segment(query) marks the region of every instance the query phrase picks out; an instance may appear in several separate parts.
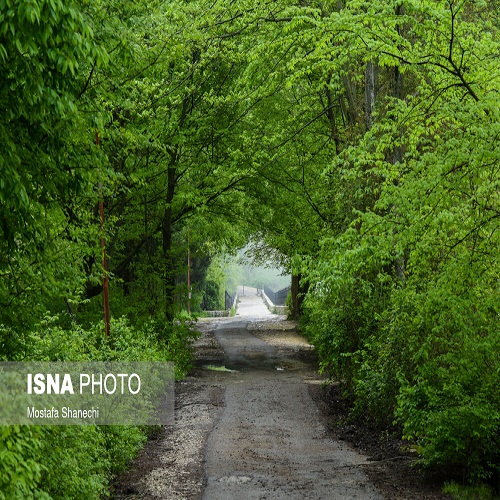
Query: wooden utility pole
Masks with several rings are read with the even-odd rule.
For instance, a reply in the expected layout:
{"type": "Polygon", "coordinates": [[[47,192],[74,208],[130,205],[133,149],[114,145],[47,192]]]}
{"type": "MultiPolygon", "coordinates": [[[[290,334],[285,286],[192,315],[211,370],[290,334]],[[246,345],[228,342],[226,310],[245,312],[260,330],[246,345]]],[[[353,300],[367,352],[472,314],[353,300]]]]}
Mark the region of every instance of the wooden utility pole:
{"type": "Polygon", "coordinates": [[[190,316],[191,312],[191,289],[190,268],[190,229],[188,226],[188,234],[187,241],[188,245],[187,252],[187,282],[188,292],[187,311],[190,316]]]}
{"type": "MultiPolygon", "coordinates": [[[[99,190],[99,203],[100,225],[101,236],[102,258],[102,264],[104,273],[103,282],[103,304],[104,312],[105,334],[107,338],[110,333],[110,318],[109,295],[109,281],[107,265],[106,248],[104,229],[104,211],[103,188],[101,178],[100,165],[99,167],[99,182],[98,186],[99,190]]],[[[99,131],[96,131],[96,146],[100,147],[99,131]]]]}

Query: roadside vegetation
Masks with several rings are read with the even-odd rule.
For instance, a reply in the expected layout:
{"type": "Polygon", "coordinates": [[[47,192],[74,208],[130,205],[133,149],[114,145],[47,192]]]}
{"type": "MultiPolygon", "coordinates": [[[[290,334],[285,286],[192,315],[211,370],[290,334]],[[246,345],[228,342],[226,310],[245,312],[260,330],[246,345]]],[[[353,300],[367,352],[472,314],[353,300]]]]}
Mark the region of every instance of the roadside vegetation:
{"type": "MultiPolygon", "coordinates": [[[[252,240],[255,263],[269,259],[292,276],[291,308],[321,357],[321,369],[342,383],[356,414],[407,438],[423,466],[460,472],[453,480],[500,490],[500,109],[500,3],[496,0],[254,1],[3,0],[0,9],[0,360],[174,360],[179,378],[188,369],[193,335],[186,309],[189,292],[194,311],[222,304],[226,259],[252,240]],[[108,338],[101,318],[107,278],[112,319],[108,338]]],[[[145,439],[144,428],[66,428],[6,427],[0,429],[0,498],[97,498],[106,493],[110,476],[125,464],[145,439]]]]}

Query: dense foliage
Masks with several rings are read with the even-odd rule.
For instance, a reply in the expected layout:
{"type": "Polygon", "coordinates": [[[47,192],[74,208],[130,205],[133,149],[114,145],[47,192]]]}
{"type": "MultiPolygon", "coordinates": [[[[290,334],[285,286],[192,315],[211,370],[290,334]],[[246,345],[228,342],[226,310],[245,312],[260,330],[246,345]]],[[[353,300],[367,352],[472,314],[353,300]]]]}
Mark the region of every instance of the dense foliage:
{"type": "MultiPolygon", "coordinates": [[[[113,474],[125,468],[154,428],[125,426],[4,426],[0,428],[0,498],[51,498],[68,499],[99,498],[107,493],[109,480],[113,474]]],[[[173,358],[176,362],[176,376],[183,376],[190,365],[189,340],[192,335],[191,326],[185,321],[176,325],[173,331],[161,336],[157,325],[150,323],[139,330],[130,326],[129,322],[124,318],[113,321],[110,336],[104,339],[102,322],[89,329],[85,329],[75,323],[69,328],[62,328],[58,317],[45,317],[33,330],[22,339],[22,345],[10,354],[9,360],[58,361],[62,360],[81,361],[159,361],[173,358]]],[[[7,337],[11,332],[3,330],[1,335],[7,337]]]]}
{"type": "MultiPolygon", "coordinates": [[[[186,307],[189,250],[193,308],[220,306],[224,280],[224,256],[253,239],[256,260],[272,257],[294,275],[293,306],[298,311],[297,291],[302,292],[303,327],[320,354],[322,368],[343,384],[357,414],[394,428],[411,441],[425,465],[458,467],[466,480],[498,480],[500,472],[500,289],[500,153],[499,138],[500,6],[497,0],[249,1],[0,0],[0,256],[0,360],[174,359],[182,376],[189,364],[190,327],[178,316],[186,307]],[[100,321],[103,284],[102,242],[106,243],[112,314],[115,318],[109,340],[104,339],[100,321]],[[105,217],[101,222],[98,202],[103,201],[105,217]]],[[[141,429],[54,429],[13,427],[0,430],[0,497],[95,498],[104,492],[112,469],[123,465],[145,437],[141,429]],[[64,434],[67,450],[54,445],[64,434]],[[90,477],[83,491],[80,477],[90,477]],[[70,470],[76,459],[81,469],[70,470]]]]}
{"type": "Polygon", "coordinates": [[[310,49],[311,68],[320,63],[333,76],[329,86],[337,101],[338,120],[346,124],[339,136],[340,149],[320,171],[330,207],[327,224],[317,233],[320,249],[304,258],[300,268],[311,286],[306,302],[307,330],[318,348],[324,368],[345,384],[346,391],[355,398],[355,410],[383,424],[399,424],[405,437],[415,442],[425,464],[452,466],[470,480],[500,477],[499,327],[500,307],[499,273],[500,183],[499,114],[499,78],[498,7],[494,2],[420,2],[347,2],[341,9],[326,12],[319,9],[308,12],[305,24],[321,34],[310,49]],[[352,61],[365,66],[365,74],[352,72],[352,61]],[[343,99],[355,108],[344,116],[342,104],[343,99]],[[349,61],[340,58],[349,46],[349,61]],[[362,88],[350,96],[351,90],[362,83],[362,88]],[[326,44],[317,57],[320,40],[326,44]]]}

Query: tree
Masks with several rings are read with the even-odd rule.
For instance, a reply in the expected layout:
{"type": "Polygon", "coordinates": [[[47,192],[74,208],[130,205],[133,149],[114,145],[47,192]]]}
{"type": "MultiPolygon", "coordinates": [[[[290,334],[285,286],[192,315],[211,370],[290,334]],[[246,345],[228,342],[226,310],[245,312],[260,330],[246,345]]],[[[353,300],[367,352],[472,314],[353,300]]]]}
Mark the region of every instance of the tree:
{"type": "MultiPolygon", "coordinates": [[[[232,13],[225,4],[199,15],[202,4],[189,3],[156,4],[153,12],[150,5],[136,6],[136,17],[121,29],[133,39],[130,49],[132,55],[129,65],[121,65],[118,74],[107,68],[103,72],[95,71],[96,87],[102,92],[101,103],[112,119],[102,134],[102,149],[108,160],[112,176],[107,182],[108,192],[106,202],[108,219],[113,225],[109,248],[111,273],[122,281],[125,295],[133,291],[150,302],[149,310],[157,315],[161,310],[171,320],[175,309],[176,287],[185,264],[186,240],[186,224],[192,224],[194,234],[228,243],[233,236],[243,245],[242,239],[231,228],[231,219],[237,216],[242,200],[242,186],[249,177],[248,162],[249,155],[236,144],[240,128],[239,103],[232,89],[242,65],[233,38],[224,36],[232,27],[232,13]]],[[[93,294],[101,291],[97,288],[89,291],[93,294]]]]}
{"type": "Polygon", "coordinates": [[[498,114],[492,103],[496,100],[498,67],[491,66],[498,52],[491,6],[448,1],[423,3],[383,3],[346,2],[342,9],[327,19],[332,37],[348,36],[350,47],[366,61],[379,61],[379,88],[372,125],[351,136],[346,148],[325,169],[324,174],[337,189],[330,198],[338,214],[346,213],[345,224],[326,229],[322,235],[318,257],[307,262],[305,271],[312,286],[308,298],[309,331],[318,348],[324,367],[340,378],[357,398],[356,411],[370,414],[386,424],[396,415],[407,437],[420,441],[425,464],[456,464],[472,479],[495,475],[497,422],[498,400],[489,389],[496,384],[497,340],[494,323],[498,314],[497,259],[498,205],[498,153],[495,139],[498,129],[498,114]],[[466,376],[459,366],[470,366],[466,376]]]}
{"type": "Polygon", "coordinates": [[[45,309],[52,299],[59,300],[73,296],[81,284],[81,274],[74,257],[88,241],[82,227],[72,227],[69,214],[75,209],[74,198],[89,195],[89,185],[92,178],[91,167],[95,157],[81,132],[88,124],[76,104],[85,86],[85,71],[106,61],[106,54],[94,43],[90,29],[76,2],[48,1],[41,0],[33,2],[9,2],[3,4],[0,26],[0,56],[3,66],[0,82],[0,106],[2,110],[0,122],[0,230],[2,234],[0,249],[2,323],[9,325],[28,323],[45,309]]]}

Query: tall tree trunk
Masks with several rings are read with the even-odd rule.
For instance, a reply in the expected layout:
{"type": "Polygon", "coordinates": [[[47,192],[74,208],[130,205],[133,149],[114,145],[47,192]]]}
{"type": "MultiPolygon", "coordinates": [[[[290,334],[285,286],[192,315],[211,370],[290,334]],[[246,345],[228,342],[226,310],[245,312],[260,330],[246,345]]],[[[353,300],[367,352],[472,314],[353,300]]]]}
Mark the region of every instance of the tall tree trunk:
{"type": "Polygon", "coordinates": [[[377,76],[376,66],[373,60],[367,62],[365,70],[365,111],[366,129],[369,130],[372,128],[373,122],[373,115],[375,108],[376,98],[377,76]]]}
{"type": "MultiPolygon", "coordinates": [[[[172,321],[174,316],[174,303],[175,281],[175,265],[174,258],[172,254],[172,234],[173,230],[172,217],[172,202],[174,197],[176,180],[176,168],[172,166],[168,168],[167,181],[167,187],[166,204],[162,224],[162,246],[165,269],[164,276],[165,302],[165,315],[167,321],[172,321]]],[[[175,162],[175,153],[172,157],[172,161],[175,162]]]]}
{"type": "Polygon", "coordinates": [[[348,76],[344,76],[343,80],[345,91],[345,98],[347,102],[347,106],[346,107],[343,99],[340,100],[342,108],[343,116],[347,118],[347,123],[351,125],[355,124],[357,120],[356,101],[356,85],[348,76]]]}
{"type": "Polygon", "coordinates": [[[334,100],[330,89],[327,85],[326,91],[327,101],[327,116],[330,126],[330,135],[334,142],[337,156],[340,152],[340,141],[338,127],[336,121],[334,106],[334,100]]]}
{"type": "MultiPolygon", "coordinates": [[[[397,99],[403,99],[403,75],[396,65],[394,69],[392,87],[392,95],[397,99]]],[[[396,274],[403,285],[406,283],[406,268],[404,254],[396,257],[394,265],[395,267],[396,274]]],[[[394,164],[403,162],[403,152],[400,145],[395,145],[391,155],[390,161],[394,164]]],[[[403,7],[399,5],[396,9],[396,15],[403,15],[403,7]]],[[[398,207],[394,207],[397,214],[399,211],[398,207]]],[[[400,29],[398,26],[398,34],[400,34],[400,29]]]]}
{"type": "MultiPolygon", "coordinates": [[[[396,273],[399,279],[400,283],[404,285],[406,282],[406,268],[404,254],[396,257],[394,264],[396,273]]],[[[396,66],[394,69],[394,96],[401,100],[402,88],[402,74],[396,66]]],[[[391,154],[390,161],[394,164],[403,162],[403,153],[400,145],[395,145],[391,154]]],[[[399,208],[395,205],[394,209],[396,214],[400,212],[399,208]]],[[[394,231],[396,231],[395,227],[394,231]]]]}
{"type": "MultiPolygon", "coordinates": [[[[165,200],[166,204],[162,224],[162,232],[163,254],[165,269],[164,279],[165,295],[165,312],[167,321],[172,321],[174,316],[175,282],[175,259],[172,250],[172,238],[174,219],[172,209],[172,203],[174,199],[177,180],[177,168],[179,157],[179,149],[177,145],[169,150],[170,161],[167,173],[167,191],[165,200]]],[[[194,95],[188,94],[183,98],[181,113],[179,120],[179,129],[183,128],[187,116],[193,108],[194,102],[194,95]]],[[[196,60],[195,53],[199,55],[196,50],[193,54],[193,61],[196,60]]]]}

